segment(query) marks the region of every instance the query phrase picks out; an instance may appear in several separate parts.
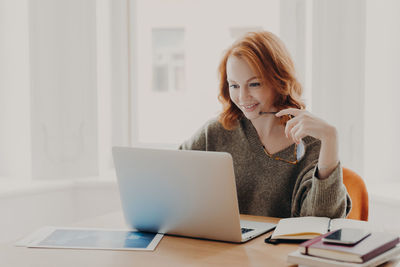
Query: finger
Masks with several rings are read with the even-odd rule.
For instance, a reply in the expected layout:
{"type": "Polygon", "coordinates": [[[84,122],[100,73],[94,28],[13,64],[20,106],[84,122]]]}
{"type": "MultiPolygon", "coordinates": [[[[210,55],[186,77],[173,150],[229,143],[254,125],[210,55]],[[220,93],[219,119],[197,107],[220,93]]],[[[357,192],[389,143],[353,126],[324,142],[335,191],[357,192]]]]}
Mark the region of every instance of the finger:
{"type": "Polygon", "coordinates": [[[301,132],[301,125],[302,124],[298,123],[291,129],[290,134],[290,135],[292,139],[296,144],[299,141],[296,139],[296,135],[300,130],[301,132]]]}
{"type": "Polygon", "coordinates": [[[289,109],[284,109],[280,111],[276,114],[275,115],[275,116],[280,117],[286,115],[291,115],[296,116],[302,113],[303,111],[303,110],[295,108],[287,108],[289,109]]]}
{"type": "Polygon", "coordinates": [[[296,143],[297,145],[301,145],[299,144],[301,143],[303,138],[307,136],[304,131],[301,130],[299,131],[295,134],[296,141],[297,139],[296,143]]]}
{"type": "Polygon", "coordinates": [[[307,135],[304,129],[304,126],[300,124],[298,124],[293,130],[293,131],[292,135],[294,140],[297,145],[299,145],[302,139],[303,138],[307,135]]]}
{"type": "Polygon", "coordinates": [[[300,119],[299,117],[295,117],[293,118],[288,121],[287,122],[285,128],[285,134],[288,139],[290,134],[291,135],[292,128],[296,126],[298,123],[300,119]]]}

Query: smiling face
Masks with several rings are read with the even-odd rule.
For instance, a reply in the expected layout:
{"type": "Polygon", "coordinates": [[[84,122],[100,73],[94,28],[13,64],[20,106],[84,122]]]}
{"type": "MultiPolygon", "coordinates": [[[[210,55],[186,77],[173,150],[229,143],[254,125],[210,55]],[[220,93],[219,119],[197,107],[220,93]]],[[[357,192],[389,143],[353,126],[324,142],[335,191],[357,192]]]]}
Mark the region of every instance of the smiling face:
{"type": "Polygon", "coordinates": [[[259,112],[262,111],[275,111],[273,104],[275,95],[273,90],[261,81],[261,77],[258,77],[250,67],[248,63],[243,59],[235,56],[229,56],[226,66],[227,80],[228,81],[230,97],[232,101],[243,113],[250,121],[260,117],[259,112]]]}

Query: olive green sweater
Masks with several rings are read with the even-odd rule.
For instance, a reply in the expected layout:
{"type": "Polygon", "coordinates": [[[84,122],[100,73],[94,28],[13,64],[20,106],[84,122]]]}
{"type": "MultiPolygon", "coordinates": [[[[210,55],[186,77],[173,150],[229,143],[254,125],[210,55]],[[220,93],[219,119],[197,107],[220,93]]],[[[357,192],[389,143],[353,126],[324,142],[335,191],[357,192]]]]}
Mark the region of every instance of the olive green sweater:
{"type": "MultiPolygon", "coordinates": [[[[351,203],[342,180],[342,171],[340,163],[328,178],[321,180],[316,176],[319,153],[321,144],[319,140],[309,136],[302,139],[306,147],[306,155],[295,165],[271,158],[264,152],[262,144],[254,127],[249,119],[241,118],[238,127],[233,130],[227,130],[215,119],[209,121],[190,139],[183,143],[179,148],[187,150],[220,151],[231,153],[233,160],[240,213],[276,217],[319,216],[324,216],[332,218],[343,217],[350,211],[351,203]]],[[[273,155],[284,159],[295,160],[294,152],[295,146],[294,144],[273,155]]]]}

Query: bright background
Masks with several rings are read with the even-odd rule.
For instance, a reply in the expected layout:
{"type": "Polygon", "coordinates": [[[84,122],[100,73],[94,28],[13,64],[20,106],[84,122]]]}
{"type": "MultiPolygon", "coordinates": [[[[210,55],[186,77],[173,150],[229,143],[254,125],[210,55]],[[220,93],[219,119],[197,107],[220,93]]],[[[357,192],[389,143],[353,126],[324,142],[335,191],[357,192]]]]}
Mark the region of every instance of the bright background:
{"type": "Polygon", "coordinates": [[[309,110],[336,126],[340,135],[340,155],[343,165],[356,171],[365,179],[371,198],[371,219],[385,223],[400,222],[400,217],[393,217],[400,205],[400,175],[397,168],[400,148],[400,110],[396,107],[400,94],[398,79],[400,67],[400,2],[395,0],[267,0],[236,1],[146,0],[0,0],[0,199],[0,213],[8,213],[8,219],[0,223],[0,229],[10,226],[23,227],[22,223],[18,224],[26,209],[36,210],[30,216],[37,218],[31,226],[39,225],[42,220],[59,222],[45,213],[46,208],[60,213],[59,220],[71,220],[112,210],[119,205],[110,147],[115,145],[175,148],[194,133],[204,122],[218,114],[220,106],[217,100],[217,67],[223,51],[235,39],[248,30],[265,29],[278,35],[288,47],[296,64],[299,78],[305,88],[304,97],[309,110]],[[91,208],[97,206],[97,213],[91,208]]]}

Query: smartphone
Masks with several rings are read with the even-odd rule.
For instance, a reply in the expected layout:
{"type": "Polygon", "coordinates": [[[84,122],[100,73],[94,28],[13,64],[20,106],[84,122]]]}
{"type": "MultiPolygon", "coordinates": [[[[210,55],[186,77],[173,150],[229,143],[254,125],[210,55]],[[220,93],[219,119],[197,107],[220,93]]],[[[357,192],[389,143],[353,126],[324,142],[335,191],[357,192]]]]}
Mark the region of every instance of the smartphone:
{"type": "Polygon", "coordinates": [[[345,245],[354,245],[356,244],[367,237],[371,234],[370,232],[362,229],[352,228],[343,228],[335,231],[334,231],[328,235],[323,238],[323,242],[328,243],[340,244],[345,245]]]}

